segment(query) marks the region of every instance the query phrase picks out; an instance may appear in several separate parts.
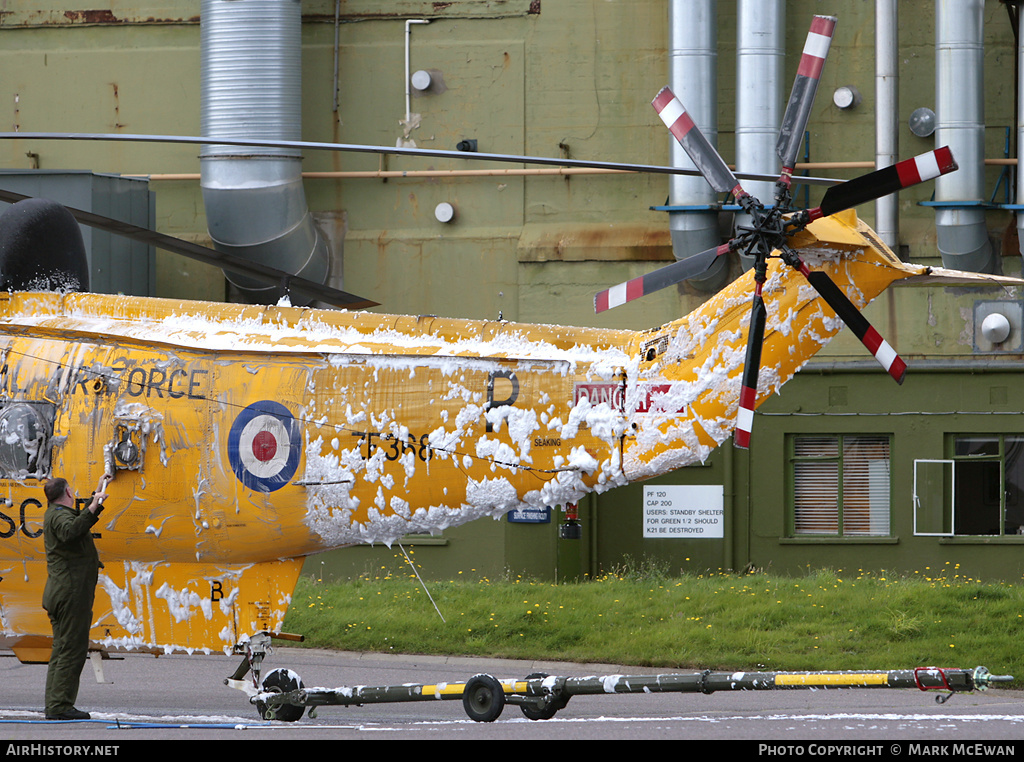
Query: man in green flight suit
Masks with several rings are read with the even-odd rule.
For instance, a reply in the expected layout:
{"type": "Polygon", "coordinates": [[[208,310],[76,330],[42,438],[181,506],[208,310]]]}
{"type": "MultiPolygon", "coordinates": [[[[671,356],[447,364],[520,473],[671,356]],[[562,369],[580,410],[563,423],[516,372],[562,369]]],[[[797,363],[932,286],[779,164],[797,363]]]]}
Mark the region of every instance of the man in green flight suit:
{"type": "Polygon", "coordinates": [[[44,493],[48,501],[43,527],[48,576],[43,595],[42,604],[50,619],[53,632],[52,651],[48,667],[45,692],[45,716],[47,720],[68,720],[89,719],[91,715],[75,708],[81,673],[87,658],[93,603],[101,563],[90,531],[102,510],[108,476],[103,476],[91,500],[84,510],[78,507],[75,492],[64,478],[49,479],[44,486],[44,493]]]}

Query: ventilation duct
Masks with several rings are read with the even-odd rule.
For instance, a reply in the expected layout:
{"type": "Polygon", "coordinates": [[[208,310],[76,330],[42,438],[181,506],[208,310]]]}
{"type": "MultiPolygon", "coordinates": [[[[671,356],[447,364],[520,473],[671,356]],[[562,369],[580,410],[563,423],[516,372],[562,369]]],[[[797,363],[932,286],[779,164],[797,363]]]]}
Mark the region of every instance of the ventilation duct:
{"type": "MultiPolygon", "coordinates": [[[[201,7],[201,126],[203,136],[211,139],[211,144],[203,146],[201,157],[201,184],[210,234],[216,249],[324,284],[329,276],[330,253],[326,238],[317,230],[305,200],[301,175],[302,156],[294,150],[215,145],[215,138],[301,140],[301,0],[203,0],[201,7]]],[[[273,303],[279,299],[282,289],[226,271],[225,276],[251,302],[273,303]]]]}
{"type": "MultiPolygon", "coordinates": [[[[876,70],[875,75],[876,169],[891,166],[898,162],[898,13],[897,0],[875,0],[875,54],[876,70]]],[[[898,252],[899,240],[898,213],[898,198],[895,193],[875,200],[875,229],[882,241],[894,251],[898,252]]]]}
{"type": "Polygon", "coordinates": [[[959,167],[959,171],[938,177],[935,182],[937,244],[945,267],[969,271],[992,273],[996,267],[996,260],[987,229],[984,212],[978,205],[984,198],[983,41],[982,43],[984,0],[938,0],[936,8],[936,146],[950,146],[959,167]]]}
{"type": "MultiPolygon", "coordinates": [[[[779,160],[776,148],[782,116],[783,81],[785,58],[785,3],[780,0],[740,0],[738,7],[736,126],[736,166],[739,171],[773,176],[779,174],[779,160]]],[[[771,204],[775,191],[774,182],[744,180],[744,189],[766,204],[771,204]]],[[[745,270],[753,266],[754,258],[741,253],[740,258],[745,270]]],[[[737,226],[749,225],[749,215],[737,214],[737,226]]]]}
{"type": "MultiPolygon", "coordinates": [[[[684,105],[688,113],[713,146],[717,141],[717,20],[714,0],[672,0],[669,9],[669,86],[684,105]]],[[[718,200],[716,194],[701,176],[672,175],[670,179],[669,206],[694,207],[701,211],[669,211],[669,218],[673,253],[678,261],[716,246],[720,243],[718,214],[714,207],[718,200]]],[[[718,257],[708,273],[687,282],[699,290],[709,292],[724,286],[728,279],[728,257],[718,257]]],[[[695,169],[694,165],[677,141],[670,136],[670,162],[672,166],[695,169]]]]}

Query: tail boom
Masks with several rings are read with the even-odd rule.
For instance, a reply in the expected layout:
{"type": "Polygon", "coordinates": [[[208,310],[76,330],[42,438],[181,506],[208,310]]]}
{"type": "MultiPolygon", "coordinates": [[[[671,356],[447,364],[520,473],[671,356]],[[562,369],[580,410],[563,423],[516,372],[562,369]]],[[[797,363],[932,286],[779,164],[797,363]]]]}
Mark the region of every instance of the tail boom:
{"type": "MultiPolygon", "coordinates": [[[[772,258],[762,291],[767,315],[757,391],[743,389],[744,356],[750,324],[749,294],[755,289],[751,270],[689,315],[662,328],[668,349],[652,363],[641,363],[635,386],[664,389],[647,409],[627,408],[628,424],[623,449],[623,470],[627,481],[649,478],[706,459],[713,450],[735,432],[746,443],[754,409],[785,383],[844,327],[842,322],[799,272],[772,258]],[[737,429],[739,418],[747,421],[737,429]]],[[[825,272],[859,309],[896,281],[928,275],[928,268],[901,262],[854,213],[847,212],[818,220],[792,239],[792,245],[817,269],[825,272]]],[[[872,353],[894,378],[906,370],[895,351],[880,336],[872,353]]]]}

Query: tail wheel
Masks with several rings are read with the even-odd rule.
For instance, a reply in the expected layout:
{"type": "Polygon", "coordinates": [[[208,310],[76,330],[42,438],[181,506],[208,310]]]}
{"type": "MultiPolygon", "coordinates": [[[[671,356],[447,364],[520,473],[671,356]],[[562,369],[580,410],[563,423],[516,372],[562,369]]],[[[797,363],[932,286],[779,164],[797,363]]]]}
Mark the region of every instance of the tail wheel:
{"type": "Polygon", "coordinates": [[[500,716],[505,704],[505,698],[503,686],[498,680],[488,674],[480,674],[473,677],[466,683],[463,693],[463,705],[468,717],[477,722],[493,722],[500,716]]]}
{"type": "MultiPolygon", "coordinates": [[[[288,669],[275,669],[267,674],[262,681],[261,691],[267,693],[285,693],[301,689],[303,685],[300,676],[288,669]]],[[[303,714],[306,707],[289,704],[282,704],[271,707],[265,702],[259,701],[255,704],[262,719],[292,722],[299,720],[303,714]]]]}
{"type": "MultiPolygon", "coordinates": [[[[566,706],[569,700],[569,696],[548,696],[546,703],[541,706],[533,704],[521,704],[520,708],[525,717],[533,721],[551,719],[555,714],[566,706]]],[[[526,677],[526,680],[535,680],[547,678],[549,674],[543,673],[532,673],[526,677]]]]}

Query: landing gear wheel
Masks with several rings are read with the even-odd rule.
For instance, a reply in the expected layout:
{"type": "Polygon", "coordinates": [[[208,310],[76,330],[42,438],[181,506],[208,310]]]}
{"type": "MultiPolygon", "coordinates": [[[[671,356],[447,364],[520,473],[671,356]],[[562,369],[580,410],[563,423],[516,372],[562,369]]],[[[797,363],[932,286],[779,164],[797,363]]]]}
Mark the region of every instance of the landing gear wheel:
{"type": "Polygon", "coordinates": [[[488,674],[480,674],[473,677],[466,683],[463,693],[463,704],[468,717],[477,722],[493,722],[500,716],[505,704],[505,698],[503,686],[498,680],[488,674]]]}
{"type": "MultiPolygon", "coordinates": [[[[531,720],[547,720],[552,718],[559,711],[567,705],[569,697],[560,697],[549,696],[547,702],[542,707],[534,704],[521,704],[520,708],[525,717],[531,720]]],[[[543,673],[532,673],[526,677],[526,680],[534,680],[547,678],[549,674],[543,673]]]]}
{"type": "MultiPolygon", "coordinates": [[[[303,688],[301,678],[289,669],[275,669],[267,674],[263,679],[261,687],[261,692],[272,693],[285,693],[303,688]]],[[[262,719],[294,722],[300,719],[305,711],[305,707],[288,704],[283,704],[271,707],[265,702],[259,701],[255,704],[262,719]]]]}

